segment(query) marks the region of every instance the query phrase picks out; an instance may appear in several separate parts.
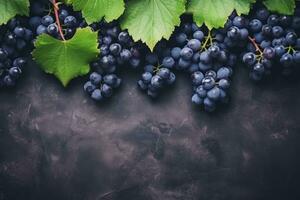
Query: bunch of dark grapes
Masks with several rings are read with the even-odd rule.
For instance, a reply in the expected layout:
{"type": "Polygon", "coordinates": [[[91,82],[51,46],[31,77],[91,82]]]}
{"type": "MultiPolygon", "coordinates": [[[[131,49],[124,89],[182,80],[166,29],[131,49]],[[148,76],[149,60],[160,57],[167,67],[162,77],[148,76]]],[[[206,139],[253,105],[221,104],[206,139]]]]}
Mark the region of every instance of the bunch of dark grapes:
{"type": "Polygon", "coordinates": [[[96,72],[92,72],[89,77],[89,81],[84,84],[84,90],[90,95],[93,100],[98,101],[102,101],[103,99],[111,97],[113,94],[113,89],[115,89],[119,87],[121,83],[121,79],[116,76],[118,75],[112,74],[102,75],[96,72]]]}
{"type": "Polygon", "coordinates": [[[237,16],[235,12],[233,12],[231,16],[228,19],[223,29],[219,30],[219,34],[223,34],[224,38],[223,39],[224,44],[228,50],[236,55],[239,55],[242,49],[243,50],[247,46],[248,36],[249,38],[249,33],[247,25],[248,25],[248,20],[243,16],[237,16]]]}
{"type": "Polygon", "coordinates": [[[197,71],[192,74],[192,81],[194,89],[194,93],[192,97],[192,102],[197,105],[204,105],[204,109],[209,112],[211,112],[215,110],[218,103],[227,103],[229,99],[227,91],[230,86],[230,79],[232,75],[232,69],[228,67],[222,67],[217,70],[210,70],[203,73],[201,71],[197,71]]]}
{"type": "Polygon", "coordinates": [[[300,24],[300,18],[296,11],[295,16],[279,15],[274,13],[270,13],[267,9],[261,7],[255,10],[251,13],[246,21],[249,32],[247,49],[243,56],[243,62],[250,67],[250,78],[256,81],[262,80],[265,75],[270,75],[274,68],[279,66],[279,71],[280,69],[285,76],[291,74],[300,63],[300,40],[299,36],[300,24]]]}
{"type": "Polygon", "coordinates": [[[232,67],[235,65],[230,62],[235,62],[236,58],[235,56],[231,56],[231,60],[227,55],[225,51],[221,49],[221,46],[216,43],[211,45],[208,49],[204,51],[200,54],[199,63],[199,69],[191,74],[194,93],[192,97],[192,102],[197,105],[203,105],[206,111],[211,112],[215,110],[218,103],[228,103],[228,90],[230,86],[230,79],[233,72],[232,67]]]}
{"type": "Polygon", "coordinates": [[[33,33],[27,27],[27,22],[25,18],[13,18],[5,25],[0,26],[0,87],[11,87],[15,85],[17,80],[21,75],[23,71],[26,64],[26,58],[30,53],[33,47],[33,33]]]}
{"type": "Polygon", "coordinates": [[[113,90],[119,87],[121,83],[121,79],[117,75],[121,68],[130,66],[132,68],[138,68],[141,64],[142,60],[142,56],[143,46],[139,43],[135,43],[132,38],[127,31],[121,31],[118,24],[115,22],[107,23],[103,21],[101,22],[92,24],[91,26],[93,30],[98,31],[99,37],[98,41],[99,41],[100,54],[97,60],[91,63],[92,72],[89,81],[84,84],[84,90],[90,95],[93,100],[99,101],[112,95],[113,90]]]}
{"type": "Polygon", "coordinates": [[[156,47],[153,54],[149,52],[146,54],[145,61],[144,71],[138,83],[138,87],[142,90],[146,92],[149,97],[155,98],[159,95],[162,90],[174,84],[176,80],[176,75],[171,71],[175,68],[175,63],[171,56],[171,52],[169,47],[167,46],[166,41],[161,41],[156,47]]]}
{"type": "Polygon", "coordinates": [[[218,103],[222,102],[223,103],[227,102],[228,98],[228,91],[230,84],[230,78],[232,75],[232,68],[236,63],[237,58],[225,44],[225,31],[214,30],[210,31],[203,27],[198,27],[197,25],[187,18],[187,19],[183,19],[183,23],[175,31],[171,39],[173,45],[176,44],[176,46],[172,48],[170,57],[165,57],[162,63],[164,66],[172,64],[177,70],[185,71],[191,74],[193,89],[194,93],[192,96],[192,102],[203,107],[207,111],[211,112],[215,110],[218,103]]]}
{"type": "MultiPolygon", "coordinates": [[[[44,33],[48,34],[58,39],[62,39],[57,22],[56,21],[54,10],[54,6],[52,5],[51,1],[47,0],[41,0],[37,1],[32,1],[31,6],[29,23],[31,28],[36,35],[40,35],[44,33]]],[[[62,28],[62,33],[65,40],[69,39],[73,37],[75,33],[77,28],[81,27],[86,27],[87,25],[80,12],[75,12],[71,7],[64,4],[58,4],[58,11],[59,21],[62,28]]]]}
{"type": "Polygon", "coordinates": [[[98,41],[99,41],[100,54],[98,60],[92,63],[92,67],[101,71],[108,73],[112,73],[116,71],[118,67],[125,66],[129,66],[133,68],[138,68],[142,61],[142,52],[144,47],[139,43],[135,43],[132,38],[127,31],[122,31],[119,26],[117,22],[107,23],[103,21],[102,22],[93,24],[91,26],[93,30],[98,31],[99,37],[98,41]]]}

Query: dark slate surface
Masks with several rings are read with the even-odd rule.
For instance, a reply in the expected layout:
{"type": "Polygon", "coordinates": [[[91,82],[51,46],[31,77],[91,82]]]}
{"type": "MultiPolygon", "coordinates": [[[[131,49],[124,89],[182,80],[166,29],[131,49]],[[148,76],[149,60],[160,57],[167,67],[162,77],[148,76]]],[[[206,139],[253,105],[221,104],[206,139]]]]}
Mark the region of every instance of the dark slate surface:
{"type": "Polygon", "coordinates": [[[190,100],[191,91],[188,78],[184,74],[180,76],[176,86],[164,95],[160,100],[153,102],[139,92],[135,86],[135,82],[138,78],[138,73],[122,74],[125,82],[114,98],[102,105],[97,105],[86,97],[82,90],[83,79],[76,79],[66,90],[51,76],[43,73],[33,65],[14,91],[1,91],[0,96],[0,200],[12,200],[16,199],[31,200],[110,200],[232,200],[281,199],[288,200],[299,199],[298,195],[300,180],[300,135],[300,82],[288,82],[283,79],[277,79],[261,85],[253,84],[248,80],[246,70],[239,69],[233,83],[231,105],[213,114],[207,114],[191,105],[190,100]]]}

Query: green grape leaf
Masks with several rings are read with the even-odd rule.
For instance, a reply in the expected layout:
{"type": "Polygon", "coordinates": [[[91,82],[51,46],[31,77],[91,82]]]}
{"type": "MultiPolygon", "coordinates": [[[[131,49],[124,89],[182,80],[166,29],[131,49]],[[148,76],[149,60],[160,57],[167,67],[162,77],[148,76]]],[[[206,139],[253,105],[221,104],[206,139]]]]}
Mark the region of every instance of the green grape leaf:
{"type": "Polygon", "coordinates": [[[180,24],[180,15],[185,12],[185,6],[186,0],[130,0],[126,5],[126,9],[122,18],[121,19],[121,26],[123,29],[127,29],[132,36],[135,41],[140,40],[147,44],[152,51],[157,42],[164,38],[168,40],[175,28],[175,26],[180,24]]]}
{"type": "Polygon", "coordinates": [[[192,13],[194,18],[194,21],[200,26],[205,23],[206,25],[209,29],[223,27],[227,20],[229,15],[236,9],[237,13],[240,14],[246,14],[249,12],[251,3],[255,3],[255,0],[190,0],[188,4],[188,9],[187,7],[188,12],[192,13]]]}
{"type": "Polygon", "coordinates": [[[66,41],[58,40],[46,34],[39,35],[35,43],[36,48],[32,53],[34,58],[43,70],[48,73],[53,74],[59,79],[64,86],[67,86],[70,80],[78,76],[84,75],[88,73],[90,69],[89,64],[92,60],[96,58],[100,51],[97,48],[97,32],[92,32],[90,28],[85,28],[83,29],[78,29],[76,33],[72,39],[66,41]]]}
{"type": "Polygon", "coordinates": [[[89,24],[95,22],[99,21],[104,17],[107,22],[110,22],[114,20],[119,18],[123,13],[125,8],[125,4],[123,0],[68,0],[68,2],[72,4],[75,10],[80,11],[82,11],[84,17],[89,24]]]}
{"type": "Polygon", "coordinates": [[[251,4],[256,2],[256,0],[234,0],[235,5],[234,6],[234,7],[236,11],[239,15],[244,14],[249,14],[250,8],[251,8],[251,4]]]}
{"type": "Polygon", "coordinates": [[[16,15],[18,14],[21,15],[28,15],[29,13],[29,0],[0,0],[0,25],[4,24],[5,23],[16,15]]]}
{"type": "Polygon", "coordinates": [[[264,4],[269,10],[283,14],[291,15],[295,12],[294,11],[296,5],[295,4],[295,0],[265,0],[264,3],[264,4]]]}
{"type": "Polygon", "coordinates": [[[62,0],[60,1],[67,4],[71,4],[72,0],[62,0]]]}
{"type": "Polygon", "coordinates": [[[188,5],[188,12],[192,12],[194,19],[194,20],[200,27],[204,22],[206,25],[209,29],[223,27],[229,15],[230,15],[234,8],[234,1],[230,0],[191,0],[188,5]]]}

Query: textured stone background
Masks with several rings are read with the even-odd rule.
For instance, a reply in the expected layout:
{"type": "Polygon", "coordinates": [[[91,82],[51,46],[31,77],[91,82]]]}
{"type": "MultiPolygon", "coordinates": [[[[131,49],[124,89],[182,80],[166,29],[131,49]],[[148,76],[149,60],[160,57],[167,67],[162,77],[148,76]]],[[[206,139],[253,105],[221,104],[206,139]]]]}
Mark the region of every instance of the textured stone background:
{"type": "Polygon", "coordinates": [[[157,101],[151,101],[136,88],[137,73],[123,74],[124,82],[123,86],[111,100],[101,105],[97,105],[85,96],[82,90],[83,79],[76,79],[66,90],[51,76],[45,74],[32,64],[26,75],[13,91],[1,90],[0,97],[0,200],[12,200],[16,199],[33,200],[139,200],[257,200],[281,199],[288,200],[299,199],[298,193],[300,182],[300,84],[296,81],[288,82],[281,78],[259,85],[249,82],[245,69],[239,69],[233,83],[231,105],[213,114],[206,114],[190,104],[191,91],[188,78],[183,75],[179,77],[176,87],[170,90],[157,101]]]}

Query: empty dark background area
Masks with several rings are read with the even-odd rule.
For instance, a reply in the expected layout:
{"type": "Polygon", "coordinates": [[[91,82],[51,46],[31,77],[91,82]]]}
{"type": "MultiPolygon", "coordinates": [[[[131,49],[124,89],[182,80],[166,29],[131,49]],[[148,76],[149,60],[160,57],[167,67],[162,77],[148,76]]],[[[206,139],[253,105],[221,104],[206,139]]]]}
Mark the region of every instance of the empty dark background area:
{"type": "Polygon", "coordinates": [[[190,81],[187,75],[179,74],[176,86],[165,92],[160,99],[153,101],[139,91],[135,85],[140,75],[136,72],[121,73],[124,82],[121,89],[117,91],[113,98],[101,104],[96,104],[85,95],[82,88],[85,78],[79,78],[72,82],[68,88],[63,88],[53,76],[44,74],[35,64],[30,64],[26,73],[15,89],[0,91],[0,200],[24,199],[29,200],[69,200],[141,200],[238,200],[299,199],[300,171],[300,82],[277,77],[259,84],[254,84],[248,79],[247,70],[242,67],[236,69],[232,84],[230,105],[222,106],[216,113],[208,114],[190,103],[191,91],[190,81]]]}

